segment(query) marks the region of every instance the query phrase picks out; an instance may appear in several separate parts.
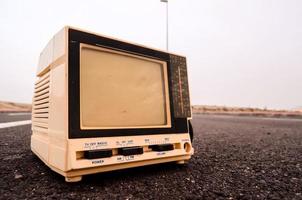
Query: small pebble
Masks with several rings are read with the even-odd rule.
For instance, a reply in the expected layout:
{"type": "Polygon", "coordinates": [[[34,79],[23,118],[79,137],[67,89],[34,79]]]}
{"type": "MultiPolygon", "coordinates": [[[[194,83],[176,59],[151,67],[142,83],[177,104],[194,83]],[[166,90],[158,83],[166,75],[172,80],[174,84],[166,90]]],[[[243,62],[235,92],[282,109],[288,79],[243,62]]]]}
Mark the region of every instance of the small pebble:
{"type": "Polygon", "coordinates": [[[298,180],[298,179],[294,177],[290,179],[292,180],[290,181],[294,182],[298,180]]]}
{"type": "Polygon", "coordinates": [[[19,174],[15,174],[15,179],[19,179],[23,177],[23,176],[19,174]]]}
{"type": "Polygon", "coordinates": [[[266,184],[266,181],[264,180],[260,180],[261,185],[262,184],[266,184]]]}

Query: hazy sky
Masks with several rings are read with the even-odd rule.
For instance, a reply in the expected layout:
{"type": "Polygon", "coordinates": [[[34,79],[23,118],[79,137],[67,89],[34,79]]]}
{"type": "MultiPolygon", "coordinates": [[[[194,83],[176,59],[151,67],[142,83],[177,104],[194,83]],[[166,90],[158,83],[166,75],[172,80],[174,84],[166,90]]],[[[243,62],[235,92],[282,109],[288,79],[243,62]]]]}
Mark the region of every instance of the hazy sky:
{"type": "MultiPolygon", "coordinates": [[[[282,109],[289,109],[302,106],[302,0],[169,0],[169,50],[187,57],[192,104],[263,107],[282,109]]],[[[23,102],[31,102],[39,53],[55,33],[65,25],[70,25],[91,31],[161,49],[165,49],[166,30],[165,11],[165,4],[157,0],[109,0],[66,1],[0,0],[0,100],[23,102]]]]}

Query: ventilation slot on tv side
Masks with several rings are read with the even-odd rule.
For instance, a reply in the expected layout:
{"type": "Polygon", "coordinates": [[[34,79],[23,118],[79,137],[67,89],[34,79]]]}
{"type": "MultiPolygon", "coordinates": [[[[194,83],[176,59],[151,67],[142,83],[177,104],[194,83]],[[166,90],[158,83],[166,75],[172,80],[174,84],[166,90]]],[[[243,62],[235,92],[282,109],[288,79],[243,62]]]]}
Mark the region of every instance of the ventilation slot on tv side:
{"type": "Polygon", "coordinates": [[[33,100],[32,118],[32,122],[33,128],[37,130],[44,131],[48,129],[49,111],[49,106],[50,78],[50,73],[48,72],[41,77],[39,79],[35,84],[35,90],[33,100]]]}

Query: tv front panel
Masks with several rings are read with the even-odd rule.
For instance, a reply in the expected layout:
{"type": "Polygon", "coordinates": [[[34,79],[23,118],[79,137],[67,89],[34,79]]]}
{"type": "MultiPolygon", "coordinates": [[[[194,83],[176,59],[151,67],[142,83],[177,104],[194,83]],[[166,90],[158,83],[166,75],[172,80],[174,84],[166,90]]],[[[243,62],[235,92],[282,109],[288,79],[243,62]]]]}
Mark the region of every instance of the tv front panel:
{"type": "Polygon", "coordinates": [[[182,164],[189,160],[194,151],[192,144],[191,112],[186,61],[185,57],[100,35],[69,27],[65,27],[52,38],[40,55],[33,99],[31,149],[41,160],[53,170],[64,176],[68,182],[80,181],[83,175],[167,162],[176,162],[182,164]]]}

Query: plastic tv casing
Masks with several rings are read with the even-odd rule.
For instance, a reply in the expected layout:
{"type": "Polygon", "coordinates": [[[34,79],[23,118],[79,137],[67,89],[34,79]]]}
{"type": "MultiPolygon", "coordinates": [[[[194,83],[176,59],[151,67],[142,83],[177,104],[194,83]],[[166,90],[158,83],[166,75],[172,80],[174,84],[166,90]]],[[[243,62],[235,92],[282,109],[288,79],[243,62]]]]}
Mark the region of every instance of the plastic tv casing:
{"type": "Polygon", "coordinates": [[[191,157],[194,151],[191,144],[190,129],[191,110],[186,63],[185,57],[92,33],[69,27],[63,27],[49,42],[40,55],[33,99],[31,149],[46,165],[56,172],[64,176],[67,182],[81,181],[83,175],[153,164],[175,161],[180,164],[186,163],[191,157]]]}

